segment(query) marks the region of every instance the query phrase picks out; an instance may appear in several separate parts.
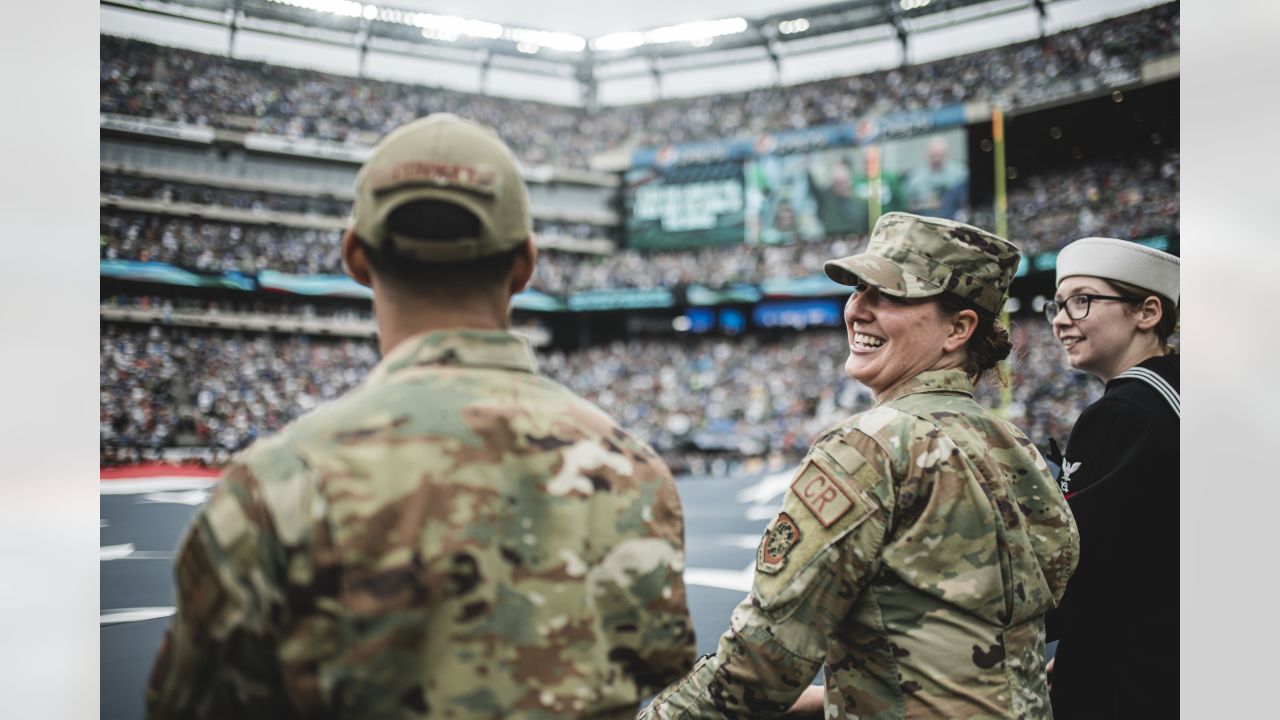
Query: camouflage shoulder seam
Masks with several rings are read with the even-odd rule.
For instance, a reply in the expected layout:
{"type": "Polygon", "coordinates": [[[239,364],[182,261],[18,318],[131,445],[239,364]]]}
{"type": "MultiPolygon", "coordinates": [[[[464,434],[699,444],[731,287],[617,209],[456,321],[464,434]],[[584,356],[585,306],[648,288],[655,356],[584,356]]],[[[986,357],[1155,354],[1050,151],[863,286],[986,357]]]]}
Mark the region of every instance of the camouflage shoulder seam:
{"type": "Polygon", "coordinates": [[[857,421],[849,426],[844,434],[844,440],[854,433],[869,439],[885,459],[893,458],[895,454],[894,450],[890,445],[890,436],[897,437],[910,436],[911,424],[920,419],[917,415],[892,405],[882,405],[855,416],[857,421]],[[892,433],[883,432],[890,428],[894,429],[892,433]],[[902,419],[909,419],[909,423],[901,423],[902,419]]]}
{"type": "Polygon", "coordinates": [[[816,434],[809,448],[810,452],[818,448],[821,444],[832,436],[843,431],[850,429],[850,424],[859,416],[855,415],[840,420],[825,427],[816,434]]]}

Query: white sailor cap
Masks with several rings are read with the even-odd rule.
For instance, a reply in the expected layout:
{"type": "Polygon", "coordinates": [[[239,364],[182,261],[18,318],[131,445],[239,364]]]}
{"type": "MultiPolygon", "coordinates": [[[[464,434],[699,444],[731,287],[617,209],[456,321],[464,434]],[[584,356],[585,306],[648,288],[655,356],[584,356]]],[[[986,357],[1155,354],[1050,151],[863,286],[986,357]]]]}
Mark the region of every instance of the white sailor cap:
{"type": "Polygon", "coordinates": [[[1179,304],[1179,286],[1180,260],[1176,256],[1132,242],[1112,238],[1090,237],[1071,242],[1059,253],[1056,263],[1056,284],[1070,276],[1090,276],[1127,283],[1164,296],[1179,304]]]}

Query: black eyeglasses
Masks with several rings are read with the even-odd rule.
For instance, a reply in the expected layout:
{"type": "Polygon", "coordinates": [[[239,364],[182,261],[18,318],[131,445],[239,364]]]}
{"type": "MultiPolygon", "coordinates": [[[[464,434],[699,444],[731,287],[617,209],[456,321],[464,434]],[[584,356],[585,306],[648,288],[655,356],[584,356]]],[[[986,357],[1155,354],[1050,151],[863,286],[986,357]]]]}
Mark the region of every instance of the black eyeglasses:
{"type": "Polygon", "coordinates": [[[1063,302],[1051,301],[1046,302],[1043,309],[1047,319],[1051,324],[1060,310],[1065,310],[1069,318],[1076,321],[1084,319],[1089,313],[1092,301],[1101,300],[1132,302],[1130,298],[1118,296],[1110,296],[1091,294],[1079,294],[1068,297],[1063,302]]]}

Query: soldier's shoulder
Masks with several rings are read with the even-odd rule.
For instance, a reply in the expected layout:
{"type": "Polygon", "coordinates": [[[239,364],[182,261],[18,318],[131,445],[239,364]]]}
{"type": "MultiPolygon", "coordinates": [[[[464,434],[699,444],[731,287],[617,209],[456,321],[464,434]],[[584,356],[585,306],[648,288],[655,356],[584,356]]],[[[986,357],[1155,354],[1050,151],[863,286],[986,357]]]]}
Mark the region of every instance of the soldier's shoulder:
{"type": "Polygon", "coordinates": [[[617,445],[644,457],[647,461],[661,465],[665,471],[665,465],[651,446],[624,427],[618,420],[594,403],[549,377],[538,375],[541,384],[563,403],[563,407],[570,410],[575,418],[579,419],[607,444],[617,445]]]}
{"type": "Polygon", "coordinates": [[[850,445],[864,450],[863,455],[875,454],[893,457],[903,450],[911,440],[931,426],[929,422],[908,411],[891,404],[884,404],[854,415],[829,429],[820,437],[815,446],[825,450],[842,445],[850,445]]]}
{"type": "Polygon", "coordinates": [[[378,398],[365,387],[359,387],[342,396],[313,408],[290,422],[277,432],[260,438],[236,455],[234,462],[247,468],[254,478],[261,483],[277,482],[287,478],[296,478],[306,466],[305,457],[331,446],[334,433],[345,427],[359,426],[358,418],[367,416],[367,409],[377,406],[378,398]]]}

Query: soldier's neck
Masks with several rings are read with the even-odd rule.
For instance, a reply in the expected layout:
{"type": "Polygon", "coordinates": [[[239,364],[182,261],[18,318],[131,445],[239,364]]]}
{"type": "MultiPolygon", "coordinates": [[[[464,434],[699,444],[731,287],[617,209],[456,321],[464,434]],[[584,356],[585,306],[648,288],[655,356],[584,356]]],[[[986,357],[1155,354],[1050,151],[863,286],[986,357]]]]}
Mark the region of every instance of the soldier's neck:
{"type": "Polygon", "coordinates": [[[377,324],[379,348],[384,357],[407,338],[430,331],[454,329],[499,330],[507,329],[509,325],[508,302],[491,302],[460,304],[456,306],[422,305],[407,307],[393,303],[375,304],[375,315],[377,324]]]}

